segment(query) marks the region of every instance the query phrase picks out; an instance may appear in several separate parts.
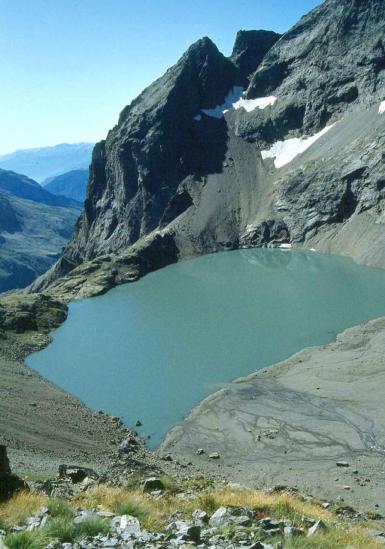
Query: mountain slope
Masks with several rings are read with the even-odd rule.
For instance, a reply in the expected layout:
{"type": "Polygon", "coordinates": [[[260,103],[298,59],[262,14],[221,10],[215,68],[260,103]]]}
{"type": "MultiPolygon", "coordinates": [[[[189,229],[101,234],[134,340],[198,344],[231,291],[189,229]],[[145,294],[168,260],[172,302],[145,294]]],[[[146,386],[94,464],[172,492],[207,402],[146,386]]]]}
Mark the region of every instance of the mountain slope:
{"type": "Polygon", "coordinates": [[[94,149],[85,210],[72,239],[55,268],[33,288],[42,288],[81,263],[109,254],[109,266],[104,265],[106,286],[127,280],[127,264],[134,264],[141,273],[145,268],[141,261],[149,248],[163,260],[146,265],[148,269],[182,258],[229,248],[289,244],[349,255],[362,262],[385,266],[383,182],[385,178],[382,156],[385,127],[385,114],[379,114],[380,103],[385,99],[385,64],[381,37],[385,28],[385,13],[382,0],[328,0],[300,21],[292,30],[268,44],[264,33],[240,33],[231,59],[225,58],[209,39],[203,39],[192,46],[175,66],[123,110],[118,123],[94,149]],[[251,66],[255,72],[243,97],[240,86],[251,66]],[[267,51],[261,55],[258,40],[267,51]]]}
{"type": "Polygon", "coordinates": [[[76,169],[88,169],[91,157],[93,147],[93,143],[80,143],[78,144],[62,144],[51,147],[46,147],[31,149],[19,150],[9,154],[0,156],[0,168],[25,174],[29,177],[41,182],[49,177],[53,177],[76,169]]]}
{"type": "MultiPolygon", "coordinates": [[[[107,140],[96,145],[93,154],[88,195],[78,237],[69,255],[72,263],[110,251],[116,251],[128,246],[158,227],[164,226],[192,204],[191,193],[180,184],[193,173],[200,187],[204,177],[221,171],[226,150],[227,130],[225,120],[207,115],[203,111],[221,103],[240,78],[240,73],[236,64],[223,56],[207,37],[192,46],[174,67],[147,89],[121,113],[118,124],[109,134],[107,140]]],[[[247,47],[243,47],[243,60],[247,55],[247,47]]]]}
{"type": "Polygon", "coordinates": [[[31,179],[23,175],[13,172],[0,169],[0,190],[7,192],[17,197],[30,200],[44,204],[54,206],[70,207],[73,208],[81,209],[81,203],[75,200],[53,194],[43,188],[37,183],[31,179]]]}
{"type": "Polygon", "coordinates": [[[0,292],[28,285],[38,276],[46,271],[58,257],[59,253],[70,237],[77,218],[80,212],[79,203],[62,197],[57,197],[44,190],[37,183],[22,175],[11,172],[0,170],[0,292]]]}
{"type": "Polygon", "coordinates": [[[74,170],[48,179],[42,182],[42,184],[47,191],[56,195],[64,196],[82,203],[86,197],[86,189],[88,178],[88,170],[74,170]]]}

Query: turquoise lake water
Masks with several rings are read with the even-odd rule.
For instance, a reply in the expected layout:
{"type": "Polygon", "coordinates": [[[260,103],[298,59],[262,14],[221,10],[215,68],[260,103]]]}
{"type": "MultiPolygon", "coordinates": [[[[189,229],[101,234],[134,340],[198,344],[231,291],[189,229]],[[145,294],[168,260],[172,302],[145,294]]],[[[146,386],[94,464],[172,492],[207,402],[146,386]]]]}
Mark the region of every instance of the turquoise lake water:
{"type": "Polygon", "coordinates": [[[178,423],[201,399],[220,388],[224,383],[281,360],[307,346],[323,344],[332,341],[336,334],[344,329],[385,314],[385,271],[359,266],[349,259],[299,251],[265,250],[242,250],[211,255],[173,265],[148,275],[137,282],[116,288],[103,296],[71,304],[68,319],[53,335],[55,340],[45,349],[28,357],[27,363],[48,379],[79,398],[91,408],[119,416],[130,427],[139,418],[143,424],[140,433],[151,436],[150,445],[158,444],[169,428],[178,423]]]}

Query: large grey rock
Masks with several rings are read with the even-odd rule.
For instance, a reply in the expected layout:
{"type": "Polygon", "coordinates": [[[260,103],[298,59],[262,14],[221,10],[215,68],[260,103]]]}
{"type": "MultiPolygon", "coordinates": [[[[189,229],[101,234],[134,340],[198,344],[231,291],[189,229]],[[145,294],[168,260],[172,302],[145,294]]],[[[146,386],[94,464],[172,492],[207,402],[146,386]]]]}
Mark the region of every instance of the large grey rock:
{"type": "Polygon", "coordinates": [[[73,484],[79,483],[83,481],[87,478],[96,480],[100,477],[97,472],[90,468],[73,465],[67,465],[63,464],[59,466],[59,478],[64,479],[69,479],[73,484]]]}
{"type": "Polygon", "coordinates": [[[253,512],[249,509],[241,507],[229,507],[221,507],[215,511],[215,512],[210,518],[209,524],[213,527],[219,527],[226,526],[231,524],[235,524],[241,526],[250,526],[253,516],[253,512]]]}
{"type": "Polygon", "coordinates": [[[370,103],[376,95],[380,101],[384,89],[383,70],[385,69],[383,36],[384,24],[384,8],[382,0],[327,0],[302,19],[273,46],[254,75],[247,93],[249,97],[259,97],[273,94],[278,97],[281,105],[276,114],[275,125],[283,124],[289,120],[293,128],[308,131],[314,131],[324,126],[334,113],[342,113],[355,102],[370,103]]]}
{"type": "Polygon", "coordinates": [[[249,85],[249,80],[260,64],[265,56],[275,43],[280,39],[281,35],[272,31],[258,30],[248,30],[250,31],[241,30],[237,34],[231,58],[237,67],[239,72],[237,80],[237,84],[246,87],[249,85]]]}
{"type": "Polygon", "coordinates": [[[152,477],[145,479],[143,482],[143,491],[146,492],[151,492],[155,491],[164,490],[164,485],[161,479],[160,479],[156,477],[152,477]]]}
{"type": "Polygon", "coordinates": [[[126,540],[132,537],[139,537],[141,534],[141,529],[140,524],[137,518],[129,515],[124,515],[120,517],[119,527],[122,537],[126,540]]]}

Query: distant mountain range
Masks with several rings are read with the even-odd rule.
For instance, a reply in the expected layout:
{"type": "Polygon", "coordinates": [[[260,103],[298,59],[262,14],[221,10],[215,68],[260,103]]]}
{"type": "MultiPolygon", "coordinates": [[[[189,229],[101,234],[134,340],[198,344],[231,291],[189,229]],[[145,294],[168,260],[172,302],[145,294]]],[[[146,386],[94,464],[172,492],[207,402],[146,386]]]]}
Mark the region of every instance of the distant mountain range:
{"type": "Polygon", "coordinates": [[[91,157],[94,143],[79,143],[77,144],[60,144],[52,147],[48,147],[20,150],[14,152],[9,154],[0,156],[0,168],[23,174],[33,179],[39,183],[47,179],[75,170],[87,170],[91,161],[91,157]]]}
{"type": "Polygon", "coordinates": [[[43,188],[35,181],[23,175],[0,169],[0,292],[26,286],[51,266],[70,237],[82,207],[81,203],[69,198],[54,195],[43,188]]]}
{"type": "Polygon", "coordinates": [[[64,196],[58,196],[45,189],[35,181],[26,176],[10,171],[0,169],[0,190],[7,192],[16,197],[33,201],[52,206],[68,207],[72,208],[81,209],[82,205],[80,201],[73,200],[64,196]]]}
{"type": "Polygon", "coordinates": [[[80,170],[73,170],[55,177],[49,178],[42,182],[42,186],[48,191],[53,194],[66,197],[77,201],[83,203],[86,196],[86,189],[88,177],[88,169],[82,169],[80,170]]]}

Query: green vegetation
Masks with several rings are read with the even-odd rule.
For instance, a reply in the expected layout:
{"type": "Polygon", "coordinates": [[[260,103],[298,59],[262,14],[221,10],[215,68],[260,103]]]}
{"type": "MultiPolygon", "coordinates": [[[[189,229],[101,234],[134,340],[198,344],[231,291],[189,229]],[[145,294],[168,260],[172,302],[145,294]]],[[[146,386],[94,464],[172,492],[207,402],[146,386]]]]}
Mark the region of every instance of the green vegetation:
{"type": "MultiPolygon", "coordinates": [[[[58,498],[49,498],[28,493],[20,493],[8,502],[0,506],[0,526],[7,531],[11,526],[24,524],[27,517],[32,516],[42,505],[49,509],[49,518],[45,526],[40,530],[32,532],[9,533],[4,541],[9,549],[41,549],[54,540],[71,543],[100,534],[106,535],[110,527],[110,520],[102,518],[87,518],[77,525],[73,520],[76,509],[97,509],[101,511],[110,511],[118,515],[127,514],[137,517],[142,526],[150,531],[162,531],[167,524],[171,514],[178,511],[183,518],[189,519],[196,508],[200,508],[210,514],[222,506],[244,506],[254,511],[257,520],[268,516],[273,518],[291,520],[294,527],[307,529],[307,517],[325,522],[326,529],[309,538],[301,536],[285,541],[285,548],[290,549],[345,549],[350,546],[356,549],[376,549],[380,545],[367,533],[366,528],[374,526],[370,523],[352,525],[347,518],[327,510],[316,504],[305,501],[300,497],[287,494],[269,494],[264,492],[230,487],[202,489],[183,483],[184,492],[175,493],[177,486],[170,486],[171,491],[166,491],[161,498],[155,498],[143,492],[138,486],[130,490],[100,485],[86,492],[80,492],[70,501],[58,498]]],[[[245,530],[241,527],[230,525],[217,531],[228,539],[237,540],[237,536],[245,530]]],[[[263,533],[256,523],[250,530],[257,541],[263,533]]]]}
{"type": "Polygon", "coordinates": [[[48,510],[52,518],[56,518],[59,517],[68,519],[73,518],[74,514],[73,508],[72,508],[70,503],[64,499],[60,498],[58,499],[52,499],[48,500],[47,505],[48,510]]]}
{"type": "Polygon", "coordinates": [[[109,530],[109,522],[104,519],[88,519],[78,524],[74,524],[73,519],[63,516],[50,519],[45,527],[38,531],[29,532],[25,531],[18,533],[11,533],[5,539],[6,546],[10,549],[41,549],[51,542],[57,540],[63,543],[72,543],[87,537],[92,537],[99,534],[106,535],[109,530]]]}
{"type": "Polygon", "coordinates": [[[5,542],[6,546],[10,549],[39,549],[45,545],[42,542],[41,536],[36,532],[22,532],[15,534],[10,534],[5,538],[5,542]]]}

